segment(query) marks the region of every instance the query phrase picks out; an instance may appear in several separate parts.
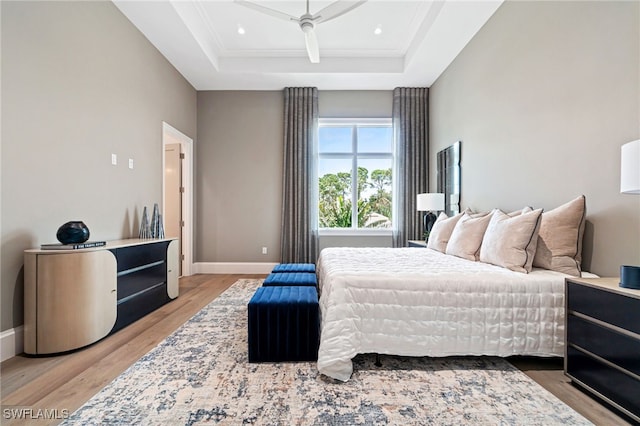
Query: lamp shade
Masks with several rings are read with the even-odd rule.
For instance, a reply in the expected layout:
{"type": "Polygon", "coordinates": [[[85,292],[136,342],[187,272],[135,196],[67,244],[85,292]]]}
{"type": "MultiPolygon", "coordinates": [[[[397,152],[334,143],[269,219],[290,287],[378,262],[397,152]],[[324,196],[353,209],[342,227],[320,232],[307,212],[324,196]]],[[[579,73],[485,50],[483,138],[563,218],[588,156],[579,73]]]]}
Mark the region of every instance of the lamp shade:
{"type": "Polygon", "coordinates": [[[445,202],[444,193],[424,193],[422,194],[417,194],[416,207],[417,205],[417,211],[437,211],[444,210],[445,202]]]}
{"type": "Polygon", "coordinates": [[[621,193],[640,194],[640,140],[636,140],[625,144],[621,148],[621,180],[620,191],[621,193]]]}

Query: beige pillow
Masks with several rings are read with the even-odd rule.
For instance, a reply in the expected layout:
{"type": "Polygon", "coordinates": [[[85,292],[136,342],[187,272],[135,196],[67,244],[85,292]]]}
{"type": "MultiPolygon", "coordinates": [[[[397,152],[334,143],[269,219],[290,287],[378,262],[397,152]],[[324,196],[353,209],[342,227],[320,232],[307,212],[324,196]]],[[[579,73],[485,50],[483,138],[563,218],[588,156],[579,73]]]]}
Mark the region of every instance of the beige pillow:
{"type": "Polygon", "coordinates": [[[542,208],[528,212],[523,212],[515,217],[498,210],[493,214],[484,236],[480,250],[480,261],[503,267],[514,271],[527,273],[531,271],[533,260],[535,255],[542,208]]]}
{"type": "Polygon", "coordinates": [[[427,247],[444,253],[448,242],[452,232],[457,223],[463,215],[463,213],[450,217],[448,217],[445,213],[441,213],[434,224],[428,238],[427,247]]]}
{"type": "Polygon", "coordinates": [[[519,216],[519,215],[533,211],[533,210],[531,207],[527,206],[523,208],[523,209],[507,213],[508,216],[513,217],[519,216]]]}
{"type": "Polygon", "coordinates": [[[463,217],[457,223],[452,233],[446,248],[446,254],[448,254],[474,261],[478,260],[478,253],[487,227],[491,219],[493,212],[480,217],[473,217],[469,213],[464,213],[463,217]]]}
{"type": "MultiPolygon", "coordinates": [[[[469,209],[468,209],[464,211],[469,213],[469,214],[472,218],[483,217],[491,213],[492,212],[474,212],[469,209]]],[[[533,210],[531,207],[524,207],[523,209],[515,211],[508,213],[507,214],[512,217],[517,216],[523,213],[529,212],[533,210]]]]}
{"type": "Polygon", "coordinates": [[[574,276],[581,276],[581,261],[582,243],[585,224],[586,210],[586,197],[582,195],[574,200],[542,214],[536,253],[533,262],[533,266],[551,270],[574,276]]]}
{"type": "Polygon", "coordinates": [[[468,209],[464,212],[468,213],[471,218],[475,218],[484,217],[491,213],[491,211],[479,212],[474,212],[469,209],[468,209]]]}

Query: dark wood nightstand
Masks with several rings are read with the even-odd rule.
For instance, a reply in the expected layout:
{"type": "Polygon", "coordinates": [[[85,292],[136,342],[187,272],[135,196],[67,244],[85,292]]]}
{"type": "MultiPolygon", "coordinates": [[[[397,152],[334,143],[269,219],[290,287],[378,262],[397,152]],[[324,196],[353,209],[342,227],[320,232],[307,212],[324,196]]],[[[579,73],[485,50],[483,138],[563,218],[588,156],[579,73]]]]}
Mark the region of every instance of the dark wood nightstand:
{"type": "Polygon", "coordinates": [[[566,278],[565,283],[566,293],[566,326],[565,373],[573,382],[612,405],[640,423],[640,291],[619,287],[619,278],[604,278],[594,279],[566,278]]]}
{"type": "Polygon", "coordinates": [[[408,243],[408,247],[425,248],[426,248],[426,241],[422,240],[409,240],[408,243]]]}

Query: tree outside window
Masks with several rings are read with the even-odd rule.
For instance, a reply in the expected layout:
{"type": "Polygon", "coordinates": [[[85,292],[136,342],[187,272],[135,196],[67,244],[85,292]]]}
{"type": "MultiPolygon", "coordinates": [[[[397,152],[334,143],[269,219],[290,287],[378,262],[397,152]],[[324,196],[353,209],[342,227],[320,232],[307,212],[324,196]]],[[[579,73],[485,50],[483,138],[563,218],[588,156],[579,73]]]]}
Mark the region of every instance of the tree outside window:
{"type": "Polygon", "coordinates": [[[392,195],[393,171],[393,139],[390,119],[358,120],[337,120],[321,119],[319,127],[319,159],[318,163],[319,215],[319,228],[386,229],[392,227],[393,200],[392,195]]]}

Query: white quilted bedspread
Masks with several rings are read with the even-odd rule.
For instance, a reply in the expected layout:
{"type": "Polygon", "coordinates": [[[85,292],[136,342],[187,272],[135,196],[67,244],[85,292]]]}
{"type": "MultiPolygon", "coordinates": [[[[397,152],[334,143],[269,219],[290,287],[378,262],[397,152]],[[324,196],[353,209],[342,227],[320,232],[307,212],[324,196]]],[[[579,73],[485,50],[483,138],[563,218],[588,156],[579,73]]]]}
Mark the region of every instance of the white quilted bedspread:
{"type": "Polygon", "coordinates": [[[321,338],[318,357],[318,368],[321,373],[342,381],[348,380],[352,373],[352,358],[359,353],[375,353],[416,356],[485,355],[505,356],[516,355],[562,356],[564,347],[564,274],[536,269],[527,275],[484,263],[470,261],[423,248],[326,248],[321,253],[318,264],[321,318],[321,338]]]}

